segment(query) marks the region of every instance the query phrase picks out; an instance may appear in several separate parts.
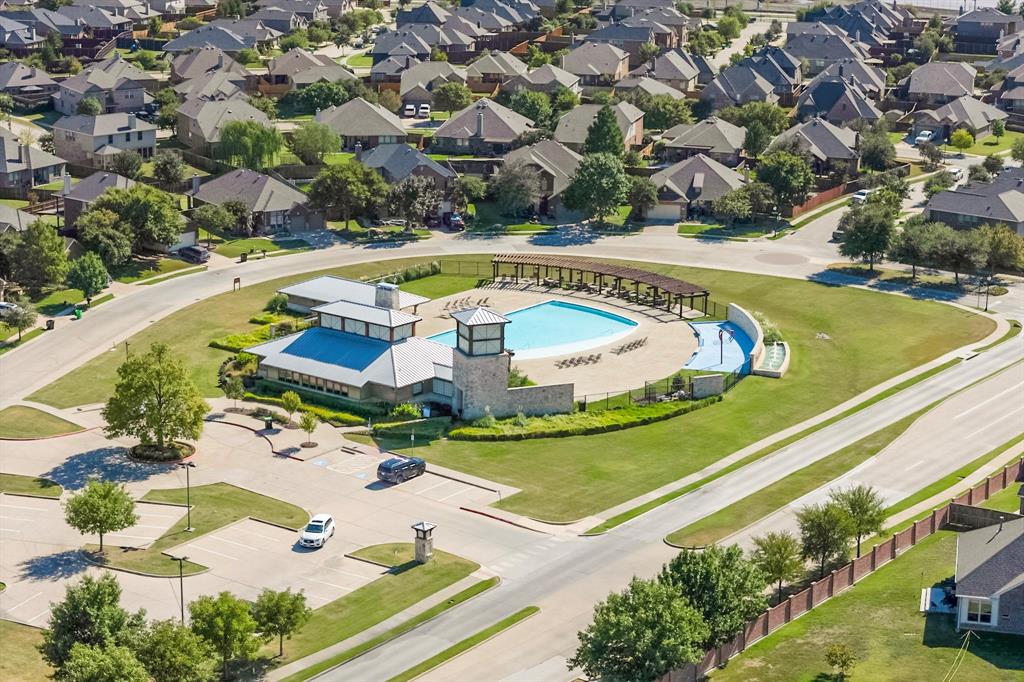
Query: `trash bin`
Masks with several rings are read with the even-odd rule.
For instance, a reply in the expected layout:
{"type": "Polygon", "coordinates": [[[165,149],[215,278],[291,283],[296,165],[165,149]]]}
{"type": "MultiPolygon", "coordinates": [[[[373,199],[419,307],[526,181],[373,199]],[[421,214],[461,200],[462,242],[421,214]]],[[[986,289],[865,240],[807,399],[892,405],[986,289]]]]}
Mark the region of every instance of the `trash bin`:
{"type": "Polygon", "coordinates": [[[241,253],[240,256],[240,262],[247,262],[248,254],[249,253],[241,253]]]}
{"type": "Polygon", "coordinates": [[[55,325],[55,323],[53,319],[50,319],[46,320],[46,329],[49,330],[53,330],[55,325]]]}
{"type": "Polygon", "coordinates": [[[269,416],[263,417],[265,430],[273,430],[274,428],[273,417],[269,416]]]}
{"type": "Polygon", "coordinates": [[[82,316],[82,311],[81,309],[76,307],[73,313],[76,320],[80,320],[82,316]]]}

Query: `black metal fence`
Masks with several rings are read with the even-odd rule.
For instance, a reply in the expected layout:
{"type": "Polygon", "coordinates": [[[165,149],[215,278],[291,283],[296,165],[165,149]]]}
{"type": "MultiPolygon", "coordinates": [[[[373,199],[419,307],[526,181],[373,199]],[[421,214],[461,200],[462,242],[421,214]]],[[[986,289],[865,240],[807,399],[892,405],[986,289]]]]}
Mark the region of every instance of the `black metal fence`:
{"type": "Polygon", "coordinates": [[[449,260],[442,259],[440,262],[442,274],[469,276],[491,277],[492,273],[492,267],[490,262],[477,261],[449,260]]]}
{"type": "MultiPolygon", "coordinates": [[[[643,386],[631,390],[587,394],[574,397],[578,411],[599,411],[636,405],[640,406],[660,402],[679,400],[691,400],[693,395],[692,380],[694,376],[720,373],[685,370],[674,376],[660,380],[646,381],[643,386]]],[[[723,393],[730,391],[747,373],[745,367],[724,375],[723,393]]]]}

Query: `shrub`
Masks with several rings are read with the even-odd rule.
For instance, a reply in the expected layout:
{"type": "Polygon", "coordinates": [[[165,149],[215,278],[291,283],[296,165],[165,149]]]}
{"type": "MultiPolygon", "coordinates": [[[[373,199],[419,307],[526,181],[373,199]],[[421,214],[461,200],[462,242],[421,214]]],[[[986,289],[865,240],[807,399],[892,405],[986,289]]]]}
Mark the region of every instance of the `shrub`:
{"type": "Polygon", "coordinates": [[[251,393],[260,397],[277,398],[283,393],[290,390],[299,394],[308,405],[318,405],[363,417],[379,418],[387,412],[382,404],[378,404],[354,401],[340,396],[332,396],[294,386],[287,387],[264,379],[257,379],[251,393]]]}
{"type": "Polygon", "coordinates": [[[697,401],[656,403],[644,406],[634,406],[591,412],[578,412],[570,414],[548,415],[541,417],[525,417],[521,420],[518,414],[513,419],[497,420],[489,413],[467,426],[461,426],[451,430],[447,436],[453,440],[478,441],[498,441],[588,435],[620,430],[648,424],[689,413],[720,401],[722,396],[714,396],[697,401]]]}
{"type": "Polygon", "coordinates": [[[211,340],[208,345],[210,347],[237,353],[247,347],[253,346],[264,342],[270,340],[270,326],[266,325],[260,327],[253,331],[249,332],[233,334],[211,340]]]}
{"type": "Polygon", "coordinates": [[[520,409],[513,420],[513,422],[517,427],[524,428],[528,425],[528,421],[524,413],[520,409]]]}
{"type": "Polygon", "coordinates": [[[276,313],[283,313],[287,310],[288,298],[285,294],[275,293],[268,301],[264,308],[265,311],[276,313]]]}
{"type": "MultiPolygon", "coordinates": [[[[367,422],[365,418],[346,412],[319,405],[304,404],[299,408],[299,412],[314,415],[322,421],[326,422],[336,427],[345,426],[363,425],[367,422]]],[[[282,398],[248,392],[244,395],[244,400],[282,407],[282,398]]]]}
{"type": "Polygon", "coordinates": [[[754,311],[753,315],[760,325],[763,333],[763,341],[765,345],[771,345],[783,341],[783,338],[777,325],[762,313],[754,311]]]}
{"type": "Polygon", "coordinates": [[[400,420],[419,419],[422,415],[422,411],[419,405],[412,403],[401,403],[393,407],[389,413],[389,417],[400,420]]]}
{"type": "Polygon", "coordinates": [[[522,369],[514,365],[509,372],[508,381],[508,387],[512,388],[530,386],[535,385],[535,383],[524,373],[522,369]]]}
{"type": "MultiPolygon", "coordinates": [[[[441,264],[437,261],[432,261],[427,263],[423,263],[410,267],[398,272],[392,273],[383,277],[383,281],[398,284],[415,280],[437,274],[441,273],[441,264]]],[[[394,233],[388,233],[390,238],[395,237],[394,233]]]]}

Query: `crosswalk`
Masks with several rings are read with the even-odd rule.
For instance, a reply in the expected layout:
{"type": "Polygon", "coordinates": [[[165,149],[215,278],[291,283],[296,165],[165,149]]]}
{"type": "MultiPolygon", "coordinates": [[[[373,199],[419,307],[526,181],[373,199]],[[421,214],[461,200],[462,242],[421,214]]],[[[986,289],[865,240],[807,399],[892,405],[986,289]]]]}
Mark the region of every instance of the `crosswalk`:
{"type": "Polygon", "coordinates": [[[553,535],[535,543],[527,548],[503,557],[497,562],[489,564],[488,568],[504,578],[510,578],[523,573],[539,565],[549,563],[553,557],[570,549],[573,542],[577,541],[576,536],[564,535],[553,535]]]}

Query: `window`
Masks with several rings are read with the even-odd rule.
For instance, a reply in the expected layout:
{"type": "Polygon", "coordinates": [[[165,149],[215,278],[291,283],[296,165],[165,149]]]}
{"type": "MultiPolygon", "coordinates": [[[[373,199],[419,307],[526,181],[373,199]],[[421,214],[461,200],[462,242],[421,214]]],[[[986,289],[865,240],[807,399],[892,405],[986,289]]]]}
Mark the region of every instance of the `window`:
{"type": "Polygon", "coordinates": [[[142,131],[138,131],[137,134],[137,139],[138,141],[142,141],[143,137],[143,133],[142,131]]]}
{"type": "Polygon", "coordinates": [[[390,340],[390,328],[382,325],[368,324],[367,336],[371,338],[386,340],[390,340]]]}
{"type": "Polygon", "coordinates": [[[112,135],[108,135],[107,138],[108,144],[112,144],[114,140],[114,136],[112,135]]]}
{"type": "Polygon", "coordinates": [[[985,624],[991,624],[992,620],[992,606],[990,600],[976,599],[967,599],[966,622],[985,624]]]}
{"type": "Polygon", "coordinates": [[[344,323],[344,331],[360,335],[366,335],[366,323],[358,320],[345,318],[344,323]]]}
{"type": "Polygon", "coordinates": [[[453,384],[449,381],[435,378],[433,381],[433,393],[443,396],[450,397],[453,395],[453,384]]]}
{"type": "Polygon", "coordinates": [[[424,389],[423,382],[419,382],[412,385],[412,391],[413,395],[419,395],[423,393],[424,389]]]}

